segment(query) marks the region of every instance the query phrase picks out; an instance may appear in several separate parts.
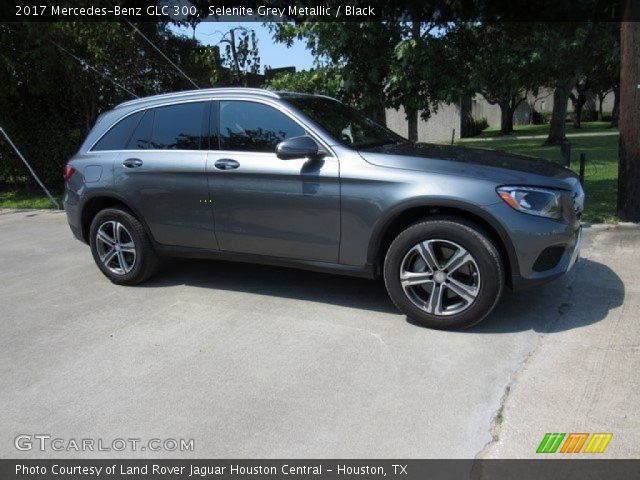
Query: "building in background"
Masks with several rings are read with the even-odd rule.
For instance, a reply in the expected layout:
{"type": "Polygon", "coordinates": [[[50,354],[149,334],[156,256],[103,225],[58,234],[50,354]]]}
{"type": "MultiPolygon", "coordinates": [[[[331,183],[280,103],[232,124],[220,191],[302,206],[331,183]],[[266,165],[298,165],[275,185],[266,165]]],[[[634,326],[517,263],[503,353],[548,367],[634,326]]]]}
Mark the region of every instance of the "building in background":
{"type": "MultiPolygon", "coordinates": [[[[488,126],[500,126],[501,120],[501,112],[499,106],[490,104],[482,95],[477,95],[472,98],[458,104],[440,104],[437,112],[432,114],[426,122],[420,117],[418,124],[418,141],[425,142],[449,142],[467,136],[463,119],[465,115],[465,108],[470,110],[470,115],[474,120],[479,121],[486,119],[488,126]]],[[[534,110],[543,118],[537,122],[543,121],[548,123],[548,119],[553,109],[553,89],[541,89],[537,96],[530,95],[519,105],[514,114],[514,125],[522,125],[535,123],[536,119],[532,119],[532,114],[534,110]]],[[[404,137],[408,136],[408,123],[406,119],[404,109],[386,109],[386,126],[404,137]]],[[[595,95],[583,106],[583,120],[594,120],[599,104],[595,95]]],[[[603,100],[602,111],[610,115],[613,109],[614,99],[613,93],[609,92],[603,100]]],[[[568,114],[573,112],[572,101],[568,101],[568,114]]]]}

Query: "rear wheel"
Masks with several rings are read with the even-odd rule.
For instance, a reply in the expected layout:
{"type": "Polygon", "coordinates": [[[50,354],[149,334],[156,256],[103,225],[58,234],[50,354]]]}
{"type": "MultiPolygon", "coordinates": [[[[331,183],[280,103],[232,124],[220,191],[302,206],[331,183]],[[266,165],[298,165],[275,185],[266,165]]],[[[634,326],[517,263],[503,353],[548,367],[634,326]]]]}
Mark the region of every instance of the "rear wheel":
{"type": "Polygon", "coordinates": [[[115,208],[109,208],[99,212],[93,220],[90,229],[90,245],[94,260],[105,276],[115,283],[125,285],[133,285],[143,282],[156,272],[159,264],[158,257],[149,238],[140,222],[126,210],[115,208]]]}
{"type": "Polygon", "coordinates": [[[493,310],[501,295],[504,282],[504,272],[499,252],[484,232],[476,226],[463,220],[451,218],[437,218],[423,221],[410,226],[398,235],[387,251],[384,266],[384,279],[390,296],[397,307],[411,319],[430,328],[449,329],[469,327],[481,321],[493,310]]]}

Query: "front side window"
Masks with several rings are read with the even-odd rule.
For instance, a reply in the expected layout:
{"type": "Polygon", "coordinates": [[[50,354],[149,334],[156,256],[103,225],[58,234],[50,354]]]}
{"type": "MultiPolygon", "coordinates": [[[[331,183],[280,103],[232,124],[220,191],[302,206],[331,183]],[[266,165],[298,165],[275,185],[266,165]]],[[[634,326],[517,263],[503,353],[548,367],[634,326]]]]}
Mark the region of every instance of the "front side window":
{"type": "Polygon", "coordinates": [[[225,150],[263,152],[275,152],[276,145],[285,139],[305,135],[305,130],[293,120],[273,107],[259,103],[244,101],[221,101],[219,105],[219,127],[220,149],[225,150]]]}

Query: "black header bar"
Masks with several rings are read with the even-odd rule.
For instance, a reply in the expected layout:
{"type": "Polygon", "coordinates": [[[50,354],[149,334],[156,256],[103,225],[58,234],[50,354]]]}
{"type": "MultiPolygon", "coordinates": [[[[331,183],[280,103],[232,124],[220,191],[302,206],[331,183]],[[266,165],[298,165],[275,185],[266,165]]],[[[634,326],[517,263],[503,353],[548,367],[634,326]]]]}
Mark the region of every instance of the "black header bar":
{"type": "Polygon", "coordinates": [[[258,22],[309,21],[335,22],[418,21],[439,23],[476,21],[493,22],[580,22],[589,21],[602,22],[621,21],[625,0],[424,0],[318,0],[249,0],[208,1],[200,0],[31,0],[5,0],[0,5],[0,22],[78,21],[89,22],[120,21],[125,20],[136,22],[198,22],[233,21],[258,22]]]}

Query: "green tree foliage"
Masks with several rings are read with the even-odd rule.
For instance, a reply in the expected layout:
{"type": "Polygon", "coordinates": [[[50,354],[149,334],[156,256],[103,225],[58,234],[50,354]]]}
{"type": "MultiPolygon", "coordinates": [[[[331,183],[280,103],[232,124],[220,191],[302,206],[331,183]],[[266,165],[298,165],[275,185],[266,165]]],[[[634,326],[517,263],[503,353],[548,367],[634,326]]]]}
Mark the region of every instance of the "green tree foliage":
{"type": "Polygon", "coordinates": [[[513,118],[515,110],[526,99],[528,92],[536,93],[543,81],[539,74],[541,59],[544,54],[530,32],[533,26],[519,23],[487,23],[489,24],[459,27],[467,30],[465,42],[458,46],[464,49],[460,56],[467,61],[465,70],[468,80],[468,90],[480,93],[490,104],[499,105],[501,112],[501,133],[506,134],[513,132],[513,118]]]}
{"type": "Polygon", "coordinates": [[[400,40],[400,31],[394,22],[335,23],[331,22],[304,22],[299,24],[285,23],[273,25],[275,39],[289,45],[296,39],[304,40],[314,56],[318,67],[329,65],[341,68],[343,98],[356,105],[379,121],[384,122],[386,101],[385,96],[385,89],[391,70],[390,60],[393,56],[395,47],[400,40]]]}
{"type": "Polygon", "coordinates": [[[418,123],[418,116],[427,121],[431,114],[436,112],[440,100],[444,100],[443,87],[447,77],[442,68],[443,59],[441,55],[441,37],[432,33],[439,28],[437,24],[418,21],[400,22],[397,26],[401,33],[400,39],[394,48],[393,55],[390,61],[390,72],[385,91],[387,105],[397,109],[404,108],[408,124],[408,135],[410,140],[417,141],[418,123]]]}
{"type": "Polygon", "coordinates": [[[569,97],[589,62],[587,52],[593,39],[594,23],[561,23],[537,24],[536,29],[531,32],[532,36],[542,49],[544,54],[541,58],[540,71],[543,80],[543,84],[554,89],[554,101],[549,133],[545,144],[558,144],[566,140],[565,129],[565,120],[569,97]]]}
{"type": "Polygon", "coordinates": [[[200,58],[211,72],[210,81],[213,86],[251,86],[260,70],[260,59],[256,34],[254,30],[243,27],[235,27],[223,32],[215,32],[219,37],[216,45],[206,48],[200,58]]]}
{"type": "MultiPolygon", "coordinates": [[[[77,149],[99,113],[133,97],[194,87],[126,23],[31,23],[19,24],[5,23],[0,25],[0,77],[3,87],[0,91],[0,123],[11,136],[48,186],[59,191],[62,185],[61,173],[64,163],[77,149]]],[[[166,24],[139,24],[140,30],[199,85],[208,83],[208,71],[196,58],[200,48],[195,40],[173,35],[166,24]]],[[[25,173],[24,168],[3,142],[0,145],[0,183],[17,185],[25,173]]]]}
{"type": "Polygon", "coordinates": [[[342,69],[337,67],[320,67],[314,69],[296,72],[285,72],[277,74],[275,77],[267,81],[265,85],[268,89],[279,91],[287,91],[325,95],[345,101],[349,101],[343,89],[342,69]]]}
{"type": "Polygon", "coordinates": [[[284,23],[273,26],[275,40],[290,44],[295,39],[302,39],[315,57],[317,66],[332,66],[340,68],[342,81],[341,98],[357,106],[381,123],[385,123],[385,108],[404,108],[409,124],[409,138],[417,139],[417,120],[419,111],[423,119],[429,118],[430,114],[437,109],[438,101],[442,95],[449,95],[451,89],[445,86],[445,76],[441,74],[442,64],[446,59],[439,57],[442,46],[439,36],[444,26],[433,22],[426,23],[415,19],[420,19],[430,12],[422,11],[433,6],[416,4],[415,11],[410,12],[414,19],[404,10],[395,11],[390,7],[384,9],[387,14],[384,22],[352,22],[344,23],[314,22],[284,23]]]}
{"type": "MultiPolygon", "coordinates": [[[[619,95],[620,71],[620,25],[617,21],[595,24],[596,32],[595,30],[594,40],[588,53],[591,58],[591,68],[588,69],[588,78],[589,90],[595,94],[598,100],[598,120],[603,120],[602,104],[604,98],[609,92],[613,92],[615,97],[614,105],[618,105],[619,95]]],[[[612,118],[612,122],[617,126],[617,112],[613,112],[615,118],[612,118]]]]}

